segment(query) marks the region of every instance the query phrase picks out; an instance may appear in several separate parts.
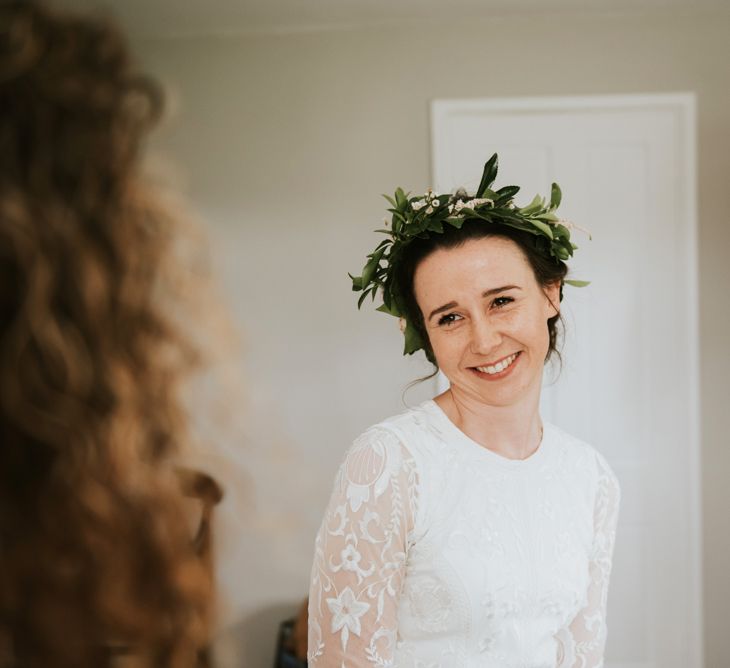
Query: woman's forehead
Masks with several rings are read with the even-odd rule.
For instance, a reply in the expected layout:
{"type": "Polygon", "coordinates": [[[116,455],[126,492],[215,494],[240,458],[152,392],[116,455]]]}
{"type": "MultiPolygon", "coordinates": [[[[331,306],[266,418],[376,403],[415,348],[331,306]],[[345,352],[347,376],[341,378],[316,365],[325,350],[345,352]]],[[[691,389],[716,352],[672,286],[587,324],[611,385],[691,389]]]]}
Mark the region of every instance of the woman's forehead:
{"type": "Polygon", "coordinates": [[[513,241],[500,237],[488,237],[468,241],[456,247],[438,249],[426,257],[417,267],[414,278],[414,288],[418,299],[420,295],[440,295],[463,291],[479,293],[506,285],[516,285],[521,287],[532,278],[534,280],[531,268],[521,249],[513,241]]]}

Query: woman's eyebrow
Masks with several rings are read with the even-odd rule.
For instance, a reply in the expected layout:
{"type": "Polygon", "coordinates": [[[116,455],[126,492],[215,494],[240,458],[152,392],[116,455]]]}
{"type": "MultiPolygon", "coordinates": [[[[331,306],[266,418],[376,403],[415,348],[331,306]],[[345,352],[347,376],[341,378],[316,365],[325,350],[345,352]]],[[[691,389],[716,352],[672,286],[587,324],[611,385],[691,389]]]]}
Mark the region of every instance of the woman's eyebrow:
{"type": "Polygon", "coordinates": [[[491,296],[498,293],[512,289],[522,290],[519,286],[513,285],[507,285],[491,289],[486,291],[482,293],[482,297],[486,297],[491,296]]]}
{"type": "Polygon", "coordinates": [[[446,304],[435,309],[429,314],[428,318],[429,322],[435,314],[436,315],[444,311],[448,310],[457,306],[457,302],[452,301],[446,304]]]}
{"type": "MultiPolygon", "coordinates": [[[[482,293],[482,297],[484,298],[512,289],[522,290],[519,286],[513,285],[507,285],[487,290],[482,293]]],[[[455,307],[459,305],[457,302],[452,301],[435,309],[429,314],[428,318],[429,322],[435,315],[455,307]]]]}

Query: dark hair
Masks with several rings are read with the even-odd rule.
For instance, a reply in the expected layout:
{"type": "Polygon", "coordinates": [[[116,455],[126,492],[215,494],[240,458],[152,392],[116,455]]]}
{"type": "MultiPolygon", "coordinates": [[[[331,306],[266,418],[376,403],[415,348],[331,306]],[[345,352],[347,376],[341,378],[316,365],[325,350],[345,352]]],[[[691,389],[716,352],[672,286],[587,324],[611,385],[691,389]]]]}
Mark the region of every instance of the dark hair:
{"type": "MultiPolygon", "coordinates": [[[[393,279],[395,283],[396,290],[402,301],[399,305],[409,323],[414,326],[424,343],[426,357],[436,367],[437,364],[425,325],[423,315],[415,297],[414,280],[416,269],[424,259],[439,249],[455,248],[470,240],[496,236],[508,239],[517,244],[531,268],[538,284],[544,288],[557,282],[561,284],[560,295],[562,300],[562,282],[568,271],[566,264],[546,256],[547,238],[503,225],[499,226],[487,223],[480,219],[467,219],[459,229],[446,225],[443,234],[434,234],[425,239],[416,238],[404,248],[394,271],[393,279]]],[[[557,323],[563,321],[559,313],[547,320],[549,344],[545,360],[547,362],[553,354],[560,358],[558,347],[558,330],[557,323]]]]}
{"type": "Polygon", "coordinates": [[[175,252],[181,221],[139,175],[142,142],[160,112],[161,96],[154,83],[136,72],[123,35],[106,22],[53,12],[34,2],[1,2],[0,7],[0,349],[0,664],[7,665],[3,644],[9,645],[14,665],[89,668],[107,665],[109,643],[130,646],[157,666],[192,667],[199,648],[207,642],[212,610],[212,579],[195,552],[174,460],[190,436],[178,383],[200,363],[200,351],[181,326],[179,314],[188,312],[178,279],[184,273],[175,252]]]}

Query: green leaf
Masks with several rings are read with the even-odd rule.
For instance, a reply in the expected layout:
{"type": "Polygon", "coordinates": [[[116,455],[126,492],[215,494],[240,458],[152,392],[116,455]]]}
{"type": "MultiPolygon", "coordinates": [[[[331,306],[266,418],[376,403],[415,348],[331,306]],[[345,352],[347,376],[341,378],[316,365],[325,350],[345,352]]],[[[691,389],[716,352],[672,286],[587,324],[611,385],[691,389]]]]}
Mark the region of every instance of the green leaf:
{"type": "Polygon", "coordinates": [[[568,240],[564,239],[560,239],[555,243],[558,243],[565,249],[569,256],[573,257],[574,251],[572,245],[568,240]]]}
{"type": "Polygon", "coordinates": [[[384,303],[375,310],[381,312],[382,312],[395,317],[400,317],[400,313],[397,310],[394,305],[389,306],[384,303]]]}
{"type": "Polygon", "coordinates": [[[357,291],[362,290],[362,278],[358,276],[359,277],[352,276],[352,275],[348,273],[348,275],[352,280],[353,284],[352,289],[353,291],[357,291]]]}
{"type": "Polygon", "coordinates": [[[550,225],[541,221],[537,219],[533,219],[529,222],[536,227],[547,236],[551,239],[554,238],[552,229],[550,225]]]}
{"type": "Polygon", "coordinates": [[[417,330],[411,325],[410,321],[406,321],[406,327],[404,335],[404,354],[412,354],[423,347],[423,342],[417,330]]]}
{"type": "Polygon", "coordinates": [[[547,213],[540,214],[537,219],[547,222],[556,222],[560,219],[554,213],[550,212],[545,212],[547,213]]]}
{"type": "Polygon", "coordinates": [[[563,238],[569,240],[570,236],[570,232],[568,228],[561,224],[558,224],[553,227],[554,234],[556,238],[563,238]]]}
{"type": "Polygon", "coordinates": [[[497,198],[495,200],[495,206],[505,203],[514,198],[516,194],[520,191],[520,186],[509,185],[511,186],[505,186],[496,191],[497,198]]]}
{"type": "MultiPolygon", "coordinates": [[[[361,278],[361,286],[367,286],[376,270],[376,264],[371,260],[364,266],[361,278]]],[[[359,289],[363,289],[362,287],[359,289]]]]}
{"type": "Polygon", "coordinates": [[[529,215],[535,213],[544,207],[544,203],[543,198],[538,194],[536,194],[532,201],[526,206],[519,209],[521,214],[525,215],[529,215]]]}
{"type": "Polygon", "coordinates": [[[404,191],[400,187],[395,191],[395,195],[396,205],[399,210],[404,209],[407,205],[407,199],[404,191]]]}
{"type": "Polygon", "coordinates": [[[498,156],[495,152],[486,163],[484,169],[481,181],[476,193],[476,198],[482,198],[487,189],[490,187],[496,178],[498,171],[498,156]]]}
{"type": "Polygon", "coordinates": [[[371,258],[364,267],[361,279],[361,284],[363,287],[368,285],[376,271],[379,263],[385,251],[385,248],[381,248],[368,257],[371,258]]]}
{"type": "Polygon", "coordinates": [[[553,182],[551,188],[550,210],[558,209],[562,199],[562,193],[560,188],[557,183],[553,182]]]}
{"type": "Polygon", "coordinates": [[[442,220],[438,219],[432,219],[429,224],[427,230],[437,233],[443,233],[443,227],[442,220]]]}
{"type": "Polygon", "coordinates": [[[590,285],[591,282],[589,281],[570,279],[564,279],[564,283],[568,284],[574,287],[584,287],[590,285]]]}
{"type": "Polygon", "coordinates": [[[381,195],[395,208],[397,207],[397,204],[395,200],[389,196],[385,194],[381,195]]]}
{"type": "Polygon", "coordinates": [[[460,229],[464,223],[465,219],[464,217],[449,217],[443,220],[445,222],[458,229],[460,229]]]}
{"type": "Polygon", "coordinates": [[[357,305],[359,310],[360,309],[365,299],[371,291],[369,289],[364,291],[363,291],[362,295],[359,297],[357,305]]]}
{"type": "Polygon", "coordinates": [[[392,302],[390,290],[384,287],[383,292],[383,307],[388,310],[384,312],[389,312],[390,307],[391,309],[392,302]]]}
{"type": "Polygon", "coordinates": [[[521,186],[512,185],[502,186],[499,190],[495,191],[498,196],[502,197],[506,195],[513,196],[519,192],[521,186]]]}

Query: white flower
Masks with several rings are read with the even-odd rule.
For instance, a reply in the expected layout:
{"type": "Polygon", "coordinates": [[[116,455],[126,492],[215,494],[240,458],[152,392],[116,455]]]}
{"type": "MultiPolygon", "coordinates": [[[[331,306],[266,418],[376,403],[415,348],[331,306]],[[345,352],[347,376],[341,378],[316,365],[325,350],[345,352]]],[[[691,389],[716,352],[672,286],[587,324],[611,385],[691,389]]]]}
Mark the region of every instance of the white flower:
{"type": "Polygon", "coordinates": [[[426,210],[426,213],[429,214],[433,213],[433,209],[430,205],[426,210]]]}
{"type": "Polygon", "coordinates": [[[360,617],[370,609],[370,604],[363,602],[357,600],[351,588],[346,587],[337,598],[327,598],[326,602],[332,614],[331,631],[333,634],[341,630],[342,651],[346,651],[346,647],[350,630],[359,637],[361,632],[361,628],[360,617]]]}
{"type": "Polygon", "coordinates": [[[376,566],[372,565],[367,569],[360,568],[361,555],[352,543],[348,543],[344,550],[341,551],[341,564],[336,564],[331,558],[330,565],[334,573],[341,570],[348,571],[355,573],[359,584],[367,577],[373,574],[376,566]]]}
{"type": "Polygon", "coordinates": [[[425,201],[423,200],[418,200],[413,202],[412,202],[411,206],[414,211],[418,211],[419,210],[425,206],[425,201]]]}
{"type": "Polygon", "coordinates": [[[476,198],[466,202],[465,206],[469,208],[474,209],[479,206],[486,204],[494,204],[493,200],[486,198],[476,198]]]}
{"type": "Polygon", "coordinates": [[[458,200],[454,206],[454,208],[457,213],[461,211],[466,205],[464,201],[462,200],[458,200]]]}
{"type": "Polygon", "coordinates": [[[361,555],[352,544],[348,544],[345,549],[341,551],[342,565],[342,569],[349,571],[358,571],[358,565],[361,559],[361,555]]]}
{"type": "Polygon", "coordinates": [[[430,203],[435,207],[439,207],[441,204],[440,200],[436,199],[435,199],[430,203]]]}

